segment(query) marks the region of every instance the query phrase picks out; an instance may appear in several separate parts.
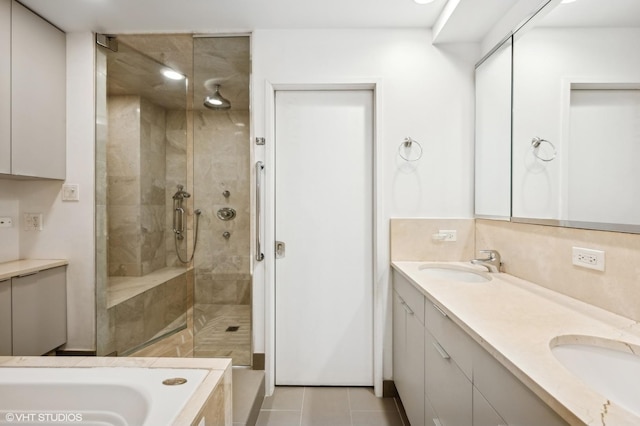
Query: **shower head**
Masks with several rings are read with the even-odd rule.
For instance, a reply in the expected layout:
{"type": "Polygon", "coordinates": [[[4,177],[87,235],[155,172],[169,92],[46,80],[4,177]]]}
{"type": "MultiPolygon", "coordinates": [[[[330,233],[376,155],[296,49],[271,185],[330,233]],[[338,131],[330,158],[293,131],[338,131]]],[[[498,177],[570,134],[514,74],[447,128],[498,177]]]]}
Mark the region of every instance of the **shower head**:
{"type": "Polygon", "coordinates": [[[214,93],[211,95],[206,97],[203,104],[206,107],[213,110],[226,110],[230,109],[231,105],[230,101],[223,97],[219,92],[220,85],[215,84],[214,87],[214,93]]]}

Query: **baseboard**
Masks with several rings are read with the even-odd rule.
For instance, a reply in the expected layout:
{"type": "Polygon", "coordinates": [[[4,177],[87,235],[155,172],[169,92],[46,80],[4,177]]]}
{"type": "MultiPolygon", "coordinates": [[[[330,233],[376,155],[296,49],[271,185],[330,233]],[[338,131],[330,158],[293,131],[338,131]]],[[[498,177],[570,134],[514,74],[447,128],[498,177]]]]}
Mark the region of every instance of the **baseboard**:
{"type": "Polygon", "coordinates": [[[252,369],[255,370],[260,370],[264,371],[265,369],[265,354],[263,353],[254,353],[253,356],[252,369]]]}
{"type": "Polygon", "coordinates": [[[62,350],[60,349],[55,351],[55,355],[58,356],[84,356],[88,357],[92,356],[96,356],[96,351],[82,350],[62,350]]]}
{"type": "Polygon", "coordinates": [[[398,393],[393,380],[383,380],[383,397],[388,398],[393,398],[398,397],[398,393]]]}

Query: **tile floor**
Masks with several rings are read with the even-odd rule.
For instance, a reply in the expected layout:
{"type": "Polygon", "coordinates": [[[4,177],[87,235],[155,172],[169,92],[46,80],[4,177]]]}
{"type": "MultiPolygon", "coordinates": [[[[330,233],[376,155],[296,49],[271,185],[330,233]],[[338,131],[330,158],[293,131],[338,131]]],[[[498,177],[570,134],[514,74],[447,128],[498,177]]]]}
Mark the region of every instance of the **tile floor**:
{"type": "Polygon", "coordinates": [[[257,422],[257,426],[398,426],[409,425],[401,407],[395,398],[377,398],[373,393],[373,389],[364,387],[284,387],[278,386],[271,397],[266,397],[262,406],[257,422]]]}

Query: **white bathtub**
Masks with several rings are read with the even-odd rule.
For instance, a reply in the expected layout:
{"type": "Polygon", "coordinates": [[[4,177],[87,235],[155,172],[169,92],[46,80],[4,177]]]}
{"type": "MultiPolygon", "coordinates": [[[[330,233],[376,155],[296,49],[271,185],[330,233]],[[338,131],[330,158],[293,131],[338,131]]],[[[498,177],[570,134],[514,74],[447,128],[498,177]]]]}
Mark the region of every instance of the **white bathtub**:
{"type": "Polygon", "coordinates": [[[66,368],[33,368],[13,367],[0,369],[0,424],[10,423],[23,425],[32,424],[82,425],[147,426],[172,425],[174,421],[195,390],[207,375],[208,370],[191,369],[135,368],[122,367],[66,368]],[[171,378],[185,378],[187,383],[172,386],[164,385],[163,380],[171,378]]]}

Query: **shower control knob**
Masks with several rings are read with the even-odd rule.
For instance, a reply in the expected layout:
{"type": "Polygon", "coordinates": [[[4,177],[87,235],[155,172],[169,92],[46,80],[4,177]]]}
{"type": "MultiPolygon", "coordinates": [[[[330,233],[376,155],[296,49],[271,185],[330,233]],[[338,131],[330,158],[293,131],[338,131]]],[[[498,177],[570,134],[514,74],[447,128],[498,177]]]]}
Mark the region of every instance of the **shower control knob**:
{"type": "Polygon", "coordinates": [[[220,220],[227,221],[234,219],[236,216],[236,212],[233,208],[227,207],[226,207],[219,209],[217,212],[217,216],[220,220]]]}

